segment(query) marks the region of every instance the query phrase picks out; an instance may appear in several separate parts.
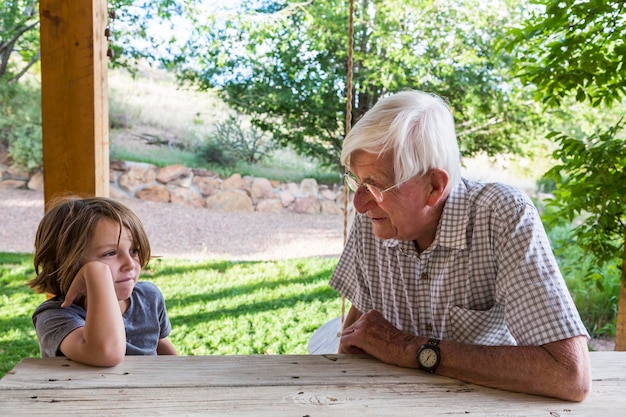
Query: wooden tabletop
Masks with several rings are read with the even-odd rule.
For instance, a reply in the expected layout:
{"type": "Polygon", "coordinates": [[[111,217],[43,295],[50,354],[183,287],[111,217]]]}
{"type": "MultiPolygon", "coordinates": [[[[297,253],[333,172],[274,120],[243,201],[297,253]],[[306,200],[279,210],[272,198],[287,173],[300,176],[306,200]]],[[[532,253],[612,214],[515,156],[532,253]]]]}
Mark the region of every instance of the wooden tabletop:
{"type": "Polygon", "coordinates": [[[119,367],[98,368],[78,364],[64,358],[39,359],[31,358],[22,361],[0,381],[0,416],[134,416],[178,415],[195,416],[288,416],[292,417],[341,416],[492,416],[626,416],[626,352],[592,352],[593,385],[591,394],[583,403],[577,403],[486,388],[419,371],[387,365],[365,355],[269,355],[247,356],[128,356],[119,367]]]}

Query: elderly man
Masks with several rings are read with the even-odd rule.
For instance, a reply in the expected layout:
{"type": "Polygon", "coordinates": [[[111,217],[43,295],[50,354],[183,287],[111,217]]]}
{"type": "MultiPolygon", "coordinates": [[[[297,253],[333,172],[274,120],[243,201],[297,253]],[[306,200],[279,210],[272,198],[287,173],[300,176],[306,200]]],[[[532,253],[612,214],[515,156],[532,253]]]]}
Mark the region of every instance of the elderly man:
{"type": "Polygon", "coordinates": [[[345,353],[365,352],[387,363],[414,368],[490,387],[579,401],[586,397],[591,387],[587,334],[560,273],[536,208],[522,191],[502,184],[471,181],[461,177],[458,147],[452,114],[444,101],[435,95],[417,91],[404,91],[381,100],[358,122],[344,140],[341,159],[346,168],[345,181],[354,192],[354,206],[357,212],[348,241],[329,284],[352,302],[343,327],[339,351],[345,353]]]}

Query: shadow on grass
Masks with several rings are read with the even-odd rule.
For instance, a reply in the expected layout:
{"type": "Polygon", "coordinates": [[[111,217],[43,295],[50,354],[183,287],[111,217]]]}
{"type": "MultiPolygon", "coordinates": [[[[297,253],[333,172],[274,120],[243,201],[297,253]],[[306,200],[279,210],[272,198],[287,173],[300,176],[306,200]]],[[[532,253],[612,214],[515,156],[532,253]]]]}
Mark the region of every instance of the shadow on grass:
{"type": "MultiPolygon", "coordinates": [[[[209,311],[203,313],[195,312],[183,315],[177,314],[170,317],[173,326],[179,323],[192,327],[202,323],[207,323],[225,318],[229,318],[233,319],[245,315],[257,314],[289,307],[294,307],[301,303],[306,303],[314,301],[319,301],[328,302],[337,300],[338,294],[334,289],[327,287],[308,292],[306,294],[257,302],[241,305],[235,307],[209,311]]],[[[186,305],[191,302],[185,298],[179,301],[186,305]]],[[[176,304],[170,303],[168,304],[173,306],[176,304]]]]}
{"type": "MultiPolygon", "coordinates": [[[[329,268],[313,274],[304,275],[300,275],[294,278],[287,278],[278,280],[266,281],[261,281],[251,284],[239,285],[227,287],[223,287],[218,291],[209,291],[184,297],[171,297],[167,299],[168,306],[171,305],[204,303],[245,294],[251,294],[260,290],[272,290],[290,285],[306,284],[310,285],[320,281],[328,281],[333,271],[333,268],[329,268]]],[[[330,287],[327,288],[337,297],[337,292],[330,287]]]]}

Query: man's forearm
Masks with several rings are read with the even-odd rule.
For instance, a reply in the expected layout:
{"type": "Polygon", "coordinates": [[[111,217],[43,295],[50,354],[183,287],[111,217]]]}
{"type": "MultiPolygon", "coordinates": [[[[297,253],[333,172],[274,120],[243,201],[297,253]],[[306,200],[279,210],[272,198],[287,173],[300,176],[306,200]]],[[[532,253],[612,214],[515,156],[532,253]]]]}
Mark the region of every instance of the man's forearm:
{"type": "Polygon", "coordinates": [[[436,373],[475,384],[507,390],[559,398],[571,401],[582,401],[591,389],[590,367],[586,339],[583,335],[541,346],[486,346],[463,344],[445,340],[440,343],[441,361],[436,373]]]}

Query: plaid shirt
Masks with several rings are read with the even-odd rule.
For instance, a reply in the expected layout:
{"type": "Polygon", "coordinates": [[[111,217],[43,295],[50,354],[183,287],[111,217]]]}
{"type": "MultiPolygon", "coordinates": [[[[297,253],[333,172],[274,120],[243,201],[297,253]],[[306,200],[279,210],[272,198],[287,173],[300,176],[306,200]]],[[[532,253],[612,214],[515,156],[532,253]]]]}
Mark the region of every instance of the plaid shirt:
{"type": "Polygon", "coordinates": [[[503,184],[485,183],[463,179],[448,197],[437,230],[435,240],[427,250],[418,253],[412,241],[382,240],[374,236],[368,216],[356,214],[349,238],[330,282],[331,286],[342,294],[361,312],[377,309],[392,324],[399,329],[412,334],[484,345],[540,345],[580,335],[588,335],[561,275],[536,208],[523,192],[503,184]]]}

